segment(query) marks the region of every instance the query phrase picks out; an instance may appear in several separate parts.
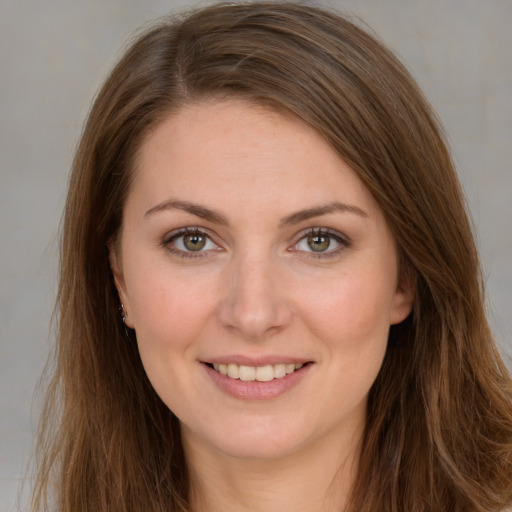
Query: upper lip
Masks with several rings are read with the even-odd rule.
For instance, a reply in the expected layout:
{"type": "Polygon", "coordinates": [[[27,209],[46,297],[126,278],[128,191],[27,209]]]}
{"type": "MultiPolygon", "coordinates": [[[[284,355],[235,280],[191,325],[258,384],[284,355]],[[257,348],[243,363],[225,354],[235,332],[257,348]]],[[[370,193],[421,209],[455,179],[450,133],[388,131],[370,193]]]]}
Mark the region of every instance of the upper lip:
{"type": "Polygon", "coordinates": [[[220,364],[234,364],[255,367],[279,364],[305,364],[312,361],[308,358],[288,356],[270,355],[253,357],[241,355],[226,355],[224,356],[216,356],[202,360],[203,363],[220,364]]]}

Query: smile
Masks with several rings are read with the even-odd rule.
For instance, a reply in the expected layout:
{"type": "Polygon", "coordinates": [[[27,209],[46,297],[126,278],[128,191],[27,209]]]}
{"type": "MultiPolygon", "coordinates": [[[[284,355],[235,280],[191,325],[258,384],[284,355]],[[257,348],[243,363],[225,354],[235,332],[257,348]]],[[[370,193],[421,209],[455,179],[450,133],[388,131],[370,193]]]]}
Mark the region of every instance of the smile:
{"type": "Polygon", "coordinates": [[[252,381],[267,382],[271,381],[275,379],[280,379],[298,370],[304,366],[302,363],[293,363],[287,364],[281,363],[272,365],[256,366],[252,366],[240,365],[232,363],[226,364],[218,364],[214,363],[212,366],[215,371],[232,379],[237,379],[248,382],[252,381]]]}

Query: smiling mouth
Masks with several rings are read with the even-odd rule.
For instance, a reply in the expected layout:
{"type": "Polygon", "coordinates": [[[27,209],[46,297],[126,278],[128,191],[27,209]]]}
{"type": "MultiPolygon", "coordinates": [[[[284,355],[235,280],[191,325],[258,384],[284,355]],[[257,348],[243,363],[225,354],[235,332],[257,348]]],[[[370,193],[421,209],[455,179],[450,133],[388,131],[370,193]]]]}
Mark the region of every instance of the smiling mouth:
{"type": "Polygon", "coordinates": [[[283,363],[271,365],[257,366],[258,367],[233,364],[234,363],[224,364],[208,363],[208,366],[223,375],[231,379],[249,382],[253,381],[266,382],[283,378],[301,369],[310,363],[297,363],[285,364],[283,363]]]}

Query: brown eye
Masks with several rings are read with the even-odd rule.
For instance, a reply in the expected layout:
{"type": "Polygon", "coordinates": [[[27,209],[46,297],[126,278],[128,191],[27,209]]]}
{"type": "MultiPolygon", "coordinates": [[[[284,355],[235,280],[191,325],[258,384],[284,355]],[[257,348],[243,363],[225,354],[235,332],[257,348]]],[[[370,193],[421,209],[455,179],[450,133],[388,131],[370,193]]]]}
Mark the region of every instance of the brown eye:
{"type": "Polygon", "coordinates": [[[331,238],[329,236],[319,235],[311,235],[307,237],[307,242],[312,251],[317,252],[323,252],[327,250],[330,246],[331,242],[331,238]]]}
{"type": "Polygon", "coordinates": [[[205,247],[207,239],[205,236],[199,233],[188,234],[183,236],[183,244],[186,249],[190,251],[200,251],[205,247]]]}

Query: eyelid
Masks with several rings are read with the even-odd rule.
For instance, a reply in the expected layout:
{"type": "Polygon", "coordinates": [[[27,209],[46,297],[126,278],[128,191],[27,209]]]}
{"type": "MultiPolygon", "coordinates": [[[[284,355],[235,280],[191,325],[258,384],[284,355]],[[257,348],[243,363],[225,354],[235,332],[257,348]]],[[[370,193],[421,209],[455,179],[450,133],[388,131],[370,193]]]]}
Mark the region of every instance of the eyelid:
{"type": "Polygon", "coordinates": [[[295,237],[295,241],[289,249],[289,251],[302,253],[305,257],[322,258],[326,258],[336,256],[341,252],[351,246],[352,244],[349,238],[340,232],[329,228],[321,227],[313,227],[300,231],[295,237]],[[297,249],[298,244],[308,236],[327,236],[333,239],[340,244],[340,247],[323,252],[305,251],[297,249]]]}
{"type": "MultiPolygon", "coordinates": [[[[222,246],[216,241],[216,236],[212,235],[210,231],[204,228],[196,226],[187,226],[182,228],[176,229],[166,234],[162,240],[161,245],[171,253],[184,258],[198,258],[211,256],[213,252],[217,252],[223,250],[222,246]],[[188,234],[198,234],[206,237],[217,248],[195,251],[185,251],[176,247],[172,244],[173,240],[188,234]]],[[[306,257],[321,258],[333,257],[352,245],[350,239],[345,235],[336,230],[330,228],[320,227],[311,227],[301,231],[295,236],[295,240],[288,251],[293,252],[297,252],[306,257]],[[326,236],[331,238],[341,245],[340,247],[322,252],[308,251],[297,249],[297,245],[308,236],[326,236]]]]}
{"type": "Polygon", "coordinates": [[[171,253],[180,257],[187,258],[199,258],[211,256],[212,251],[215,252],[222,250],[221,246],[217,242],[208,230],[197,226],[189,226],[177,229],[168,233],[163,237],[161,245],[171,253]],[[178,238],[188,235],[186,234],[197,234],[205,237],[216,246],[216,248],[197,251],[185,251],[178,248],[171,243],[178,238]]]}
{"type": "Polygon", "coordinates": [[[200,234],[211,238],[210,233],[206,229],[196,226],[185,226],[187,227],[179,228],[175,229],[165,234],[162,241],[163,244],[167,244],[175,238],[189,234],[200,234]]]}

